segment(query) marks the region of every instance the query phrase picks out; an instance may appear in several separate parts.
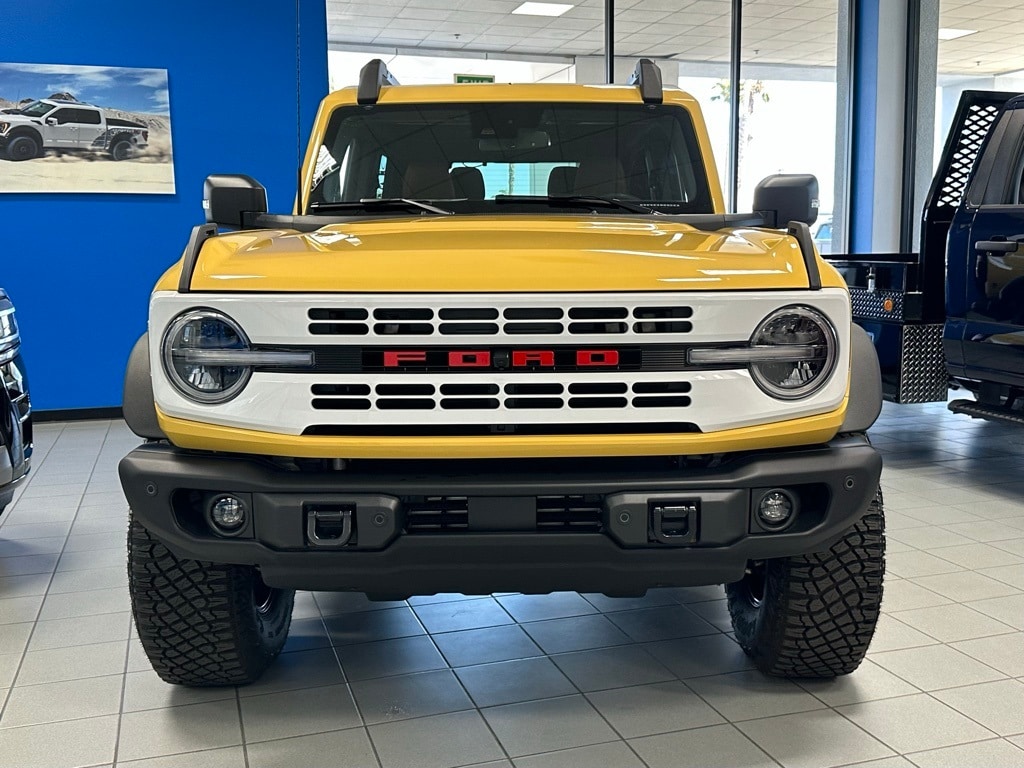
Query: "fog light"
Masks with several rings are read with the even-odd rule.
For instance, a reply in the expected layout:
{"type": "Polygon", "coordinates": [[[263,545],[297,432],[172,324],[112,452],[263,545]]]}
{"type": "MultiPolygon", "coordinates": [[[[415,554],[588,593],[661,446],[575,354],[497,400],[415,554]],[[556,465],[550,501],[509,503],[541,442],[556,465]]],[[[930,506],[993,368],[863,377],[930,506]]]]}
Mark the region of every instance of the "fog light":
{"type": "Polygon", "coordinates": [[[791,519],[795,505],[789,494],[781,490],[771,490],[763,495],[759,504],[758,515],[762,524],[769,528],[779,528],[787,524],[791,519]]]}
{"type": "Polygon", "coordinates": [[[210,507],[210,519],[214,527],[222,534],[231,535],[239,532],[246,522],[247,511],[244,502],[238,498],[227,494],[214,499],[210,507]]]}

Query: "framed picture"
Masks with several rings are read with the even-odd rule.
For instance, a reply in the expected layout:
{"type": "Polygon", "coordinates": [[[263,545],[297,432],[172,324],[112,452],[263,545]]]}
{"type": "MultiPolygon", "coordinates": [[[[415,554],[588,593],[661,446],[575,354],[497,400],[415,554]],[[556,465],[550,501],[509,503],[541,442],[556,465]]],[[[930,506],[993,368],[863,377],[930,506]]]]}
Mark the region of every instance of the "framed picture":
{"type": "Polygon", "coordinates": [[[175,193],[167,70],[156,69],[0,62],[0,193],[49,192],[171,194],[175,193]]]}

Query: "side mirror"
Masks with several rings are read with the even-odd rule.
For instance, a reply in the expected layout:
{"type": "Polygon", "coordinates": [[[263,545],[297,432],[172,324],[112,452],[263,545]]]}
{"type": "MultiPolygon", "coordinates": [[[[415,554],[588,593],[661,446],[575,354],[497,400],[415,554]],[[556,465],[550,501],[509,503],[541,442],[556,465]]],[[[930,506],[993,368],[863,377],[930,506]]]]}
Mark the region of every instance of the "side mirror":
{"type": "Polygon", "coordinates": [[[251,226],[256,216],[267,213],[268,207],[266,190],[258,181],[246,175],[225,175],[210,175],[205,179],[203,204],[206,214],[206,222],[236,229],[243,229],[251,226]]]}
{"type": "Polygon", "coordinates": [[[773,228],[785,228],[790,221],[797,221],[812,225],[818,217],[819,197],[819,190],[817,178],[810,174],[776,174],[767,177],[758,184],[754,191],[753,206],[755,211],[764,217],[766,226],[773,228]]]}
{"type": "Polygon", "coordinates": [[[49,126],[57,126],[58,124],[57,118],[49,117],[45,119],[45,123],[49,126]]]}

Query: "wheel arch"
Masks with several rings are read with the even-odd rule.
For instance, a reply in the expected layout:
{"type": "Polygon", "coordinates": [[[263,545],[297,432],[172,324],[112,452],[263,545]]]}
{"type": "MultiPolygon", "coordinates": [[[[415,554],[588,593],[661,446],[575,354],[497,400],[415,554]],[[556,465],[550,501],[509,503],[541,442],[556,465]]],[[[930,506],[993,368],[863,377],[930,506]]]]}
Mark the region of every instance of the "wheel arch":
{"type": "Polygon", "coordinates": [[[883,400],[881,374],[877,352],[867,332],[859,326],[853,325],[851,331],[851,365],[849,397],[845,419],[839,431],[842,433],[863,432],[871,427],[880,414],[883,400]]]}
{"type": "Polygon", "coordinates": [[[123,412],[126,423],[133,432],[140,437],[151,440],[168,439],[158,424],[151,375],[151,367],[147,332],[142,335],[134,346],[129,357],[125,377],[123,393],[123,412]]]}

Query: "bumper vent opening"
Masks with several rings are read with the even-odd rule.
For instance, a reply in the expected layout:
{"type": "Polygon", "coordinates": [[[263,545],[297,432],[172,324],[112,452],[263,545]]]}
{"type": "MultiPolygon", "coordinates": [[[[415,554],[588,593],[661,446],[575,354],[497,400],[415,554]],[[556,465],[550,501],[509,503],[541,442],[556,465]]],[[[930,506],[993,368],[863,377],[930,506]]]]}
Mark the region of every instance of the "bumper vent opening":
{"type": "Polygon", "coordinates": [[[461,531],[468,529],[468,497],[437,497],[426,497],[423,501],[409,502],[405,503],[406,525],[406,533],[413,534],[461,531]]]}
{"type": "Polygon", "coordinates": [[[603,504],[600,496],[586,495],[572,495],[568,496],[537,496],[537,529],[546,532],[558,531],[577,532],[600,532],[602,528],[602,518],[603,504]]]}

